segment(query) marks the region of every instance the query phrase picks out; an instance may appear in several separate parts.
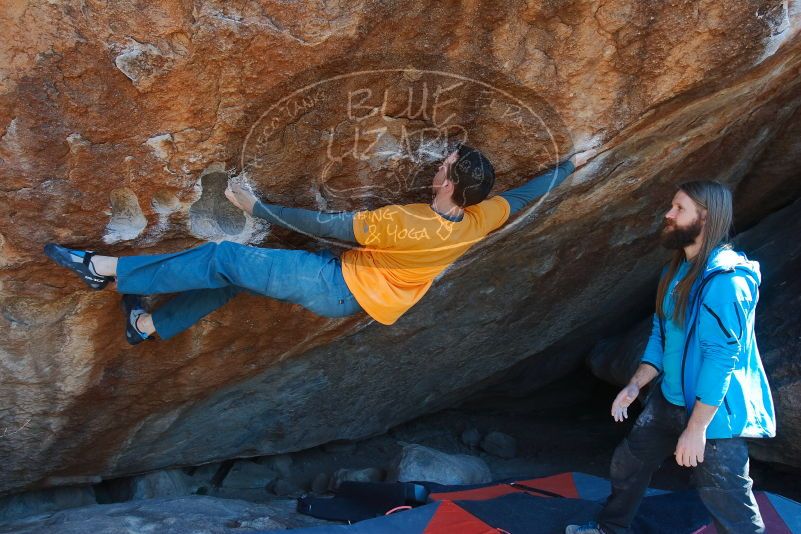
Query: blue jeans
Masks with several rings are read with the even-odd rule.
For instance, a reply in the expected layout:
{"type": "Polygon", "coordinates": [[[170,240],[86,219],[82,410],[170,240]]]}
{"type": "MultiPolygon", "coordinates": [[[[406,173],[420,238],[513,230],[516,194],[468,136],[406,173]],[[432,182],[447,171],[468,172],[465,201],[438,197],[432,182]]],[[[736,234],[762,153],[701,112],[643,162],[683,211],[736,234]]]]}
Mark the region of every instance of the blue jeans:
{"type": "MultiPolygon", "coordinates": [[[[612,534],[627,532],[650,482],[652,474],[666,458],[672,458],[678,439],[687,425],[689,417],[684,407],[673,404],[666,400],[658,383],[653,388],[645,407],[628,436],[616,449],[611,463],[610,474],[612,492],[597,520],[605,532],[612,534]]],[[[743,438],[707,439],[703,462],[692,468],[693,481],[701,499],[711,516],[719,534],[762,534],[765,529],[752,489],[752,481],[749,476],[749,461],[747,444],[743,438]]]]}
{"type": "Polygon", "coordinates": [[[218,244],[211,242],[186,250],[165,254],[119,257],[117,269],[117,289],[120,293],[143,295],[177,292],[181,293],[152,313],[153,323],[161,339],[168,339],[187,329],[206,315],[225,304],[239,292],[244,291],[298,304],[321,316],[330,317],[341,317],[359,313],[362,309],[345,283],[342,273],[340,259],[330,251],[312,252],[296,250],[261,248],[225,241],[218,244]]]}

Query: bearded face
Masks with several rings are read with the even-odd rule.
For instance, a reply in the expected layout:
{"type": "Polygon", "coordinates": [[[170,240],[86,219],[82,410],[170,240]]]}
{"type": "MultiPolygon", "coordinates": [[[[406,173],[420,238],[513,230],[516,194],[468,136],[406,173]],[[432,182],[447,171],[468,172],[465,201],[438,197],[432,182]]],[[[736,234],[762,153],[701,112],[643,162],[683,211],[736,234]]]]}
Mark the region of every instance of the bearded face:
{"type": "Polygon", "coordinates": [[[705,214],[695,202],[683,191],[679,189],[672,200],[670,210],[664,214],[663,225],[660,235],[660,241],[665,248],[672,250],[682,249],[693,244],[703,231],[705,214]]]}
{"type": "Polygon", "coordinates": [[[677,250],[693,244],[702,231],[703,222],[699,216],[685,226],[679,225],[675,220],[669,219],[665,219],[660,236],[661,243],[664,248],[671,250],[677,250]]]}

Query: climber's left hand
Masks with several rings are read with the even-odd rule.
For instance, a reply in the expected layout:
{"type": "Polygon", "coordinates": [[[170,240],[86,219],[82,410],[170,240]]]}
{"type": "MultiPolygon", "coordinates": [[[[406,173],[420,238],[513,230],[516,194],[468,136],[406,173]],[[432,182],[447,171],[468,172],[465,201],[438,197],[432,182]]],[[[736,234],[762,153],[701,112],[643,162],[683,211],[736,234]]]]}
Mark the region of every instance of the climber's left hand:
{"type": "Polygon", "coordinates": [[[254,206],[258,199],[255,194],[242,184],[229,181],[228,187],[226,188],[225,193],[226,198],[233,204],[252,216],[254,206]]]}
{"type": "Polygon", "coordinates": [[[688,426],[681,435],[678,441],[674,454],[678,465],[688,467],[695,467],[704,461],[704,455],[706,443],[705,429],[696,429],[688,426]]]}

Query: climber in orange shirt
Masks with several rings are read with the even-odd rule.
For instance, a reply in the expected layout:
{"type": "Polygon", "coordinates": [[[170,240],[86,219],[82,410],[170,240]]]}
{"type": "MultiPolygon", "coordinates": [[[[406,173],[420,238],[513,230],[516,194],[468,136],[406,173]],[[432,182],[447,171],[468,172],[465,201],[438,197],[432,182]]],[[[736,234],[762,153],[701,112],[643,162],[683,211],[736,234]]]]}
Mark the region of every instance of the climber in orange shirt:
{"type": "Polygon", "coordinates": [[[263,203],[247,188],[231,183],[225,193],[228,199],[246,213],[312,236],[335,239],[355,246],[338,257],[328,250],[316,252],[255,247],[224,241],[166,254],[113,257],[51,243],[45,246],[46,255],[77,274],[93,289],[101,289],[114,280],[122,298],[127,323],[126,340],[133,345],[155,336],[168,340],[227,302],[240,290],[298,304],[324,317],[342,317],[364,311],[381,324],[391,325],[426,294],[435,277],[482,238],[505,223],[510,216],[563,181],[595,151],[588,151],[575,156],[523,185],[487,199],[496,179],[493,166],[481,152],[462,144],[445,158],[433,178],[431,203],[395,204],[372,210],[328,213],[263,203]],[[176,292],[180,294],[150,314],[145,308],[140,295],[176,292]]]}

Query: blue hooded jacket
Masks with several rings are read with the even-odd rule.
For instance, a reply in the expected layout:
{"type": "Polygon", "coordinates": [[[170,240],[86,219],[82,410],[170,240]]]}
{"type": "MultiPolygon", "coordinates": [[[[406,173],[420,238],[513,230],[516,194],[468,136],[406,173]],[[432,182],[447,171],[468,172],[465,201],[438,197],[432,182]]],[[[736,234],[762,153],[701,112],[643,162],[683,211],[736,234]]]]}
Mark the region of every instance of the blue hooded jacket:
{"type": "MultiPolygon", "coordinates": [[[[776,426],[773,401],[754,333],[755,309],[758,301],[761,278],[758,262],[748,260],[745,254],[732,250],[729,245],[721,245],[713,249],[705,268],[692,286],[685,316],[685,340],[682,361],[682,388],[687,409],[690,414],[697,401],[719,408],[706,430],[707,439],[738,437],[774,437],[776,426]]],[[[649,364],[661,372],[664,352],[664,325],[656,312],[653,317],[652,331],[641,362],[649,364]]]]}

